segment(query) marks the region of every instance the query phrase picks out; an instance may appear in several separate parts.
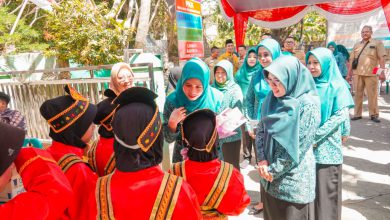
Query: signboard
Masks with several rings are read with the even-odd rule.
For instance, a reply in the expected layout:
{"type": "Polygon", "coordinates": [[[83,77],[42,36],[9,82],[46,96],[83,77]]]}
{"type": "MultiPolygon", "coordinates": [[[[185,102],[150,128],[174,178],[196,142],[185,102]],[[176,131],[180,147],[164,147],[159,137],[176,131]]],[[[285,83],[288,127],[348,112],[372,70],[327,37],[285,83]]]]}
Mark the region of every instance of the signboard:
{"type": "Polygon", "coordinates": [[[176,0],[176,18],[177,24],[178,42],[178,46],[179,56],[180,60],[187,60],[193,57],[197,57],[204,58],[203,31],[201,13],[201,5],[200,0],[176,0]]]}
{"type": "Polygon", "coordinates": [[[334,41],[338,44],[344,45],[348,50],[352,49],[355,43],[361,41],[361,35],[360,33],[364,25],[368,25],[372,26],[373,30],[373,38],[380,40],[384,43],[385,48],[390,48],[390,34],[384,13],[382,9],[376,13],[357,22],[351,23],[342,23],[328,22],[328,41],[334,41]]]}

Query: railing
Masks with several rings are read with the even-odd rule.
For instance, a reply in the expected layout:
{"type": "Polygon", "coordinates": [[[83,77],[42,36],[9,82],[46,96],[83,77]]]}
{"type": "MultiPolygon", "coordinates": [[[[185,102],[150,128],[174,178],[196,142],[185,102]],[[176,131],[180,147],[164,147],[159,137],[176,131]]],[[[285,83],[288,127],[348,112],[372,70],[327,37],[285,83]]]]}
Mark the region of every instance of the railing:
{"type": "MultiPolygon", "coordinates": [[[[44,119],[40,114],[39,110],[42,103],[46,100],[60,96],[65,94],[64,87],[66,84],[70,84],[82,94],[90,99],[91,103],[97,103],[104,99],[103,95],[105,87],[110,80],[108,77],[102,78],[94,78],[93,70],[111,69],[112,65],[102,65],[100,66],[93,66],[70,68],[62,68],[39,70],[18,71],[0,72],[0,75],[22,76],[27,74],[53,72],[58,76],[60,72],[86,70],[90,71],[91,78],[81,79],[76,79],[58,80],[60,79],[35,81],[25,80],[18,81],[12,80],[0,80],[0,90],[10,95],[12,100],[8,106],[12,109],[19,110],[26,117],[27,129],[27,135],[30,137],[36,137],[40,139],[50,139],[48,135],[49,131],[49,127],[44,119]]],[[[152,63],[142,63],[140,64],[131,64],[132,68],[145,67],[149,70],[147,74],[135,74],[134,82],[141,86],[145,86],[154,91],[155,87],[152,63]]],[[[18,77],[22,79],[23,77],[18,77]]]]}

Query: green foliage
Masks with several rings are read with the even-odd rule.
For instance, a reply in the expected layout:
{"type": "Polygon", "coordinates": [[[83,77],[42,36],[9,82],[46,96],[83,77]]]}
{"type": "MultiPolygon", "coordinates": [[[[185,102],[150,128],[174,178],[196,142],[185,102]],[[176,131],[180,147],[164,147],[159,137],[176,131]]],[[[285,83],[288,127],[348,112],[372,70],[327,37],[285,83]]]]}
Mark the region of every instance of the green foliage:
{"type": "Polygon", "coordinates": [[[41,34],[37,31],[27,25],[24,19],[21,19],[18,23],[14,33],[11,36],[10,32],[15,21],[17,16],[9,13],[8,7],[0,7],[0,52],[3,52],[7,49],[5,48],[13,46],[16,49],[11,53],[29,52],[34,51],[38,51],[43,50],[48,47],[48,45],[39,41],[41,34]]]}
{"type": "Polygon", "coordinates": [[[316,12],[312,12],[310,13],[309,13],[303,18],[303,22],[304,26],[302,34],[303,41],[308,43],[313,42],[321,42],[326,40],[327,32],[327,22],[325,18],[326,17],[321,16],[316,12]]]}
{"type": "Polygon", "coordinates": [[[51,44],[50,49],[47,53],[49,55],[56,55],[59,59],[66,60],[72,59],[74,61],[86,65],[95,65],[113,63],[120,61],[124,46],[123,27],[123,23],[118,22],[113,19],[109,19],[104,16],[108,13],[108,9],[104,3],[96,5],[96,7],[81,0],[70,0],[68,1],[63,1],[59,6],[54,8],[53,12],[47,19],[47,37],[51,44]]]}

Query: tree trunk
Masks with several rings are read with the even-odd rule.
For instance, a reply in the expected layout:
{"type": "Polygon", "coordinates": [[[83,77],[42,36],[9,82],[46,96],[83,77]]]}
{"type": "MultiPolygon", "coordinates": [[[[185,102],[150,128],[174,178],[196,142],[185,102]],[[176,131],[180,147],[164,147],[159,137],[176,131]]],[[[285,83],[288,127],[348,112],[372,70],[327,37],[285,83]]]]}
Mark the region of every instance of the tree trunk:
{"type": "Polygon", "coordinates": [[[138,24],[137,32],[135,40],[135,48],[140,48],[140,49],[144,48],[146,42],[146,38],[148,34],[149,30],[150,11],[151,9],[151,0],[142,0],[140,6],[140,12],[138,24]]]}
{"type": "Polygon", "coordinates": [[[109,13],[108,13],[107,17],[112,18],[116,17],[116,15],[118,12],[120,5],[121,7],[122,0],[114,0],[113,5],[109,13]]]}

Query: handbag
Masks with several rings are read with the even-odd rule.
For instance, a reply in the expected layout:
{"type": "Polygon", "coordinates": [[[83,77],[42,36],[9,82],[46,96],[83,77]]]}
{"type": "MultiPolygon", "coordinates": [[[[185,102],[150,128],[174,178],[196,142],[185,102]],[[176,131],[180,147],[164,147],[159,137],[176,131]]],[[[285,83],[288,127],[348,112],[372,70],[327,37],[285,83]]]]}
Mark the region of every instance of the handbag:
{"type": "Polygon", "coordinates": [[[357,58],[354,58],[353,62],[352,63],[352,69],[355,70],[356,69],[358,65],[358,61],[361,54],[367,45],[368,45],[369,41],[367,41],[367,42],[362,49],[359,54],[357,58]]]}

